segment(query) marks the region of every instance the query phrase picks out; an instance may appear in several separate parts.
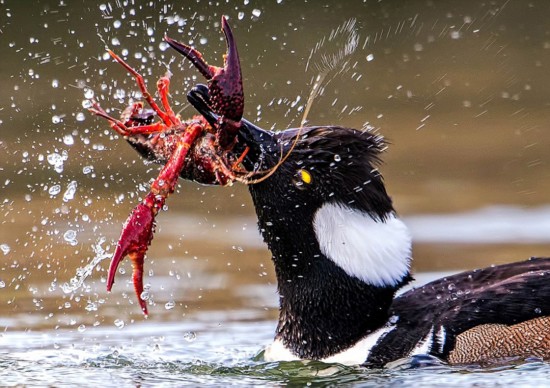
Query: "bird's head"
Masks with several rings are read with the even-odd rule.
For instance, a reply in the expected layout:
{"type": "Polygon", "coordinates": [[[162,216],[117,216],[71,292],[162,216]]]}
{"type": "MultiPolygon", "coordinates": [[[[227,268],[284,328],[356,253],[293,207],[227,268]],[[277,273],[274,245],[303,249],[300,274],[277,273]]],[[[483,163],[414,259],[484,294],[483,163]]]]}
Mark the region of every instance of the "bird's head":
{"type": "Polygon", "coordinates": [[[260,229],[276,260],[289,262],[288,251],[292,247],[296,254],[314,257],[320,253],[340,267],[349,275],[376,286],[396,286],[405,282],[409,275],[411,241],[407,227],[396,217],[391,199],[387,193],[378,167],[381,153],[386,147],[382,137],[370,132],[335,126],[306,127],[278,132],[265,131],[244,120],[238,137],[240,144],[249,147],[248,155],[244,162],[246,169],[263,172],[249,185],[259,220],[260,229]]]}

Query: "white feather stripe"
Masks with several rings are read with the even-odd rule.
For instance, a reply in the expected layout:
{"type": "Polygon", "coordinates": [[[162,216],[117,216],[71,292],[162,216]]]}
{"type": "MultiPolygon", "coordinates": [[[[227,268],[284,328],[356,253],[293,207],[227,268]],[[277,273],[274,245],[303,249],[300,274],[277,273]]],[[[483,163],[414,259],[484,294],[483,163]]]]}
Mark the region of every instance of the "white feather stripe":
{"type": "Polygon", "coordinates": [[[314,219],[314,230],[322,252],[349,275],[375,286],[394,286],[409,273],[411,256],[411,236],[405,224],[393,214],[389,214],[385,221],[375,220],[366,213],[339,204],[327,203],[316,212],[314,219]]]}
{"type": "Polygon", "coordinates": [[[331,363],[337,363],[345,365],[356,365],[364,363],[367,359],[373,347],[390,332],[395,328],[395,325],[389,325],[381,328],[368,335],[350,348],[343,351],[337,354],[324,359],[321,361],[331,363]]]}
{"type": "MultiPolygon", "coordinates": [[[[395,328],[395,324],[382,327],[366,336],[351,347],[336,354],[321,360],[328,363],[337,363],[345,365],[360,365],[366,361],[373,347],[390,332],[395,328]]],[[[291,350],[284,346],[281,340],[277,339],[265,349],[264,356],[264,361],[268,362],[301,360],[298,356],[294,355],[291,350]]]]}
{"type": "Polygon", "coordinates": [[[422,340],[417,343],[414,349],[410,352],[409,357],[416,355],[425,355],[429,353],[431,351],[433,343],[434,326],[432,326],[429,332],[422,340]]]}
{"type": "Polygon", "coordinates": [[[263,355],[264,361],[268,362],[291,361],[300,360],[300,358],[294,354],[293,354],[291,350],[285,346],[281,340],[277,339],[271,344],[267,346],[265,350],[263,355]]]}
{"type": "Polygon", "coordinates": [[[442,353],[444,349],[446,338],[446,331],[444,326],[440,326],[440,328],[436,335],[437,341],[439,345],[439,352],[442,353]]]}

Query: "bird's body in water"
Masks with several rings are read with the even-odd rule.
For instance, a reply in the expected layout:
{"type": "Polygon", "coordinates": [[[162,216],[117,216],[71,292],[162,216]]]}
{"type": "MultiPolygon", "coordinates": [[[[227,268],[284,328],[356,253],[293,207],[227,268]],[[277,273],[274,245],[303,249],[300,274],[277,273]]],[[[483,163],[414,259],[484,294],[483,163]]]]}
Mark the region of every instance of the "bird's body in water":
{"type": "Polygon", "coordinates": [[[244,163],[248,169],[268,169],[278,164],[283,153],[290,152],[285,160],[269,178],[249,186],[258,218],[259,229],[272,254],[280,298],[280,315],[274,343],[266,349],[265,356],[268,360],[312,359],[375,366],[382,366],[391,361],[419,354],[429,354],[451,363],[489,363],[511,358],[550,358],[550,259],[541,258],[467,272],[434,281],[396,297],[396,292],[411,280],[411,237],[404,223],[398,218],[377,167],[385,146],[382,138],[369,132],[340,127],[310,127],[279,132],[265,131],[244,120],[238,142],[251,148],[244,163]]]}

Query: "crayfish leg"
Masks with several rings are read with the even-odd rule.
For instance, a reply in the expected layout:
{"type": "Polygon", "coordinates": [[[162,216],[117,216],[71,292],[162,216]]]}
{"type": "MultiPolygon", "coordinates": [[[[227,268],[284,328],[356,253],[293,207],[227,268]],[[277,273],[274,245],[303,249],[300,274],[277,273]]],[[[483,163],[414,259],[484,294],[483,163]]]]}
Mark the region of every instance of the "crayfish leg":
{"type": "Polygon", "coordinates": [[[165,113],[158,105],[154,100],[152,96],[149,92],[145,84],[143,76],[137,71],[133,68],[120,57],[111,50],[107,50],[111,57],[124,67],[128,72],[134,76],[142,94],[145,99],[151,108],[156,112],[165,125],[170,126],[178,124],[177,122],[173,122],[169,114],[165,113]]]}

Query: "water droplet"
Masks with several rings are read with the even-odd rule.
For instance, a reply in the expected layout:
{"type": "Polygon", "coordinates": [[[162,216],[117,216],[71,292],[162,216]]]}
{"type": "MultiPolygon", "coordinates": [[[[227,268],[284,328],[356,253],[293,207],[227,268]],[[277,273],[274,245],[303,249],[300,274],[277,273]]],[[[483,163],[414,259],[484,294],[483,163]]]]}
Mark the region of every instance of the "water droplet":
{"type": "Polygon", "coordinates": [[[252,11],[252,15],[255,17],[259,17],[261,14],[262,13],[261,10],[257,9],[253,9],[252,11]]]}
{"type": "Polygon", "coordinates": [[[91,99],[93,98],[95,94],[93,90],[88,88],[87,87],[84,91],[84,97],[87,99],[91,99]]]}
{"type": "Polygon", "coordinates": [[[368,54],[366,58],[369,63],[371,61],[374,60],[374,55],[372,54],[368,54]]]}
{"type": "Polygon", "coordinates": [[[150,295],[149,291],[145,290],[141,293],[140,298],[144,301],[145,301],[149,300],[150,296],[150,295]]]}
{"type": "Polygon", "coordinates": [[[116,29],[120,28],[122,24],[120,20],[115,20],[113,23],[114,28],[116,29]]]}
{"type": "Polygon", "coordinates": [[[56,153],[52,153],[47,156],[47,160],[49,164],[54,165],[58,163],[61,158],[61,156],[60,155],[56,153]]]}
{"type": "Polygon", "coordinates": [[[48,192],[52,197],[58,195],[61,191],[61,186],[59,185],[54,185],[49,188],[48,192]]]}
{"type": "Polygon", "coordinates": [[[245,15],[244,12],[243,13],[242,11],[238,13],[238,19],[241,20],[243,19],[245,15]]]}
{"type": "Polygon", "coordinates": [[[195,341],[197,336],[195,332],[189,331],[191,332],[188,332],[184,333],[183,337],[187,342],[191,342],[195,341]]]}
{"type": "Polygon", "coordinates": [[[126,92],[122,89],[117,89],[115,92],[115,98],[120,99],[124,99],[126,95],[126,92]]]}
{"type": "Polygon", "coordinates": [[[6,285],[4,281],[0,281],[0,288],[5,288],[6,285]]]}
{"type": "Polygon", "coordinates": [[[93,168],[94,169],[93,166],[84,166],[82,170],[83,174],[91,174],[89,173],[93,172],[93,168]]]}
{"type": "Polygon", "coordinates": [[[64,151],[63,155],[60,155],[56,153],[49,154],[47,157],[47,160],[50,165],[54,166],[54,170],[59,173],[63,172],[63,167],[64,161],[68,159],[68,154],[64,151]]]}
{"type": "Polygon", "coordinates": [[[81,112],[79,112],[78,114],[77,112],[76,119],[77,121],[81,122],[85,120],[85,114],[81,112]]]}
{"type": "Polygon", "coordinates": [[[53,79],[55,80],[52,80],[51,86],[54,88],[57,88],[59,85],[59,81],[57,79],[53,79]]]}
{"type": "Polygon", "coordinates": [[[73,230],[70,229],[66,231],[63,236],[64,240],[70,244],[70,245],[74,246],[78,244],[78,242],[76,238],[77,236],[77,232],[73,230]]]}
{"type": "Polygon", "coordinates": [[[389,322],[389,323],[394,324],[395,324],[399,321],[399,317],[395,315],[394,315],[390,317],[389,322]]]}
{"type": "Polygon", "coordinates": [[[63,196],[63,201],[66,202],[70,201],[70,200],[74,199],[75,194],[77,189],[77,182],[75,181],[71,181],[68,186],[63,196]]]}
{"type": "Polygon", "coordinates": [[[55,124],[59,124],[62,120],[60,116],[56,115],[52,116],[52,123],[55,124]]]}
{"type": "Polygon", "coordinates": [[[115,319],[114,324],[117,328],[121,329],[125,326],[125,322],[123,320],[119,319],[115,319]]]}
{"type": "Polygon", "coordinates": [[[334,160],[337,162],[341,161],[341,158],[339,154],[335,154],[334,156],[334,160]]]}
{"type": "Polygon", "coordinates": [[[537,307],[537,308],[534,309],[534,312],[537,314],[541,314],[542,310],[541,309],[537,307]]]}
{"type": "Polygon", "coordinates": [[[65,145],[69,145],[69,146],[74,144],[74,139],[72,135],[68,134],[63,137],[63,142],[65,145]]]}
{"type": "Polygon", "coordinates": [[[78,326],[77,330],[82,333],[83,332],[86,330],[86,326],[83,324],[82,324],[78,326]]]}
{"type": "Polygon", "coordinates": [[[165,304],[165,309],[170,310],[174,308],[175,307],[175,303],[174,301],[170,301],[165,304]]]}
{"type": "Polygon", "coordinates": [[[9,245],[4,243],[0,245],[0,249],[3,253],[5,255],[10,254],[8,253],[12,250],[11,249],[9,245]]]}

